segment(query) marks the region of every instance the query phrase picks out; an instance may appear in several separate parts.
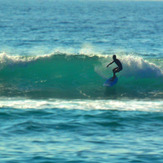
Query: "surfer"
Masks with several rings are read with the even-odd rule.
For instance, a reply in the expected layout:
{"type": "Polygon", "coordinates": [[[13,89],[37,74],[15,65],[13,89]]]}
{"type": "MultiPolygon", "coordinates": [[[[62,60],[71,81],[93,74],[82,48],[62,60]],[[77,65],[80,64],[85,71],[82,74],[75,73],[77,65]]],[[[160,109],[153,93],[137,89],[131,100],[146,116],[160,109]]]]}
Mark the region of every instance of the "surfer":
{"type": "Polygon", "coordinates": [[[112,82],[116,77],[115,73],[116,75],[116,73],[121,71],[123,69],[122,64],[116,57],[116,55],[113,55],[113,61],[106,66],[108,67],[113,63],[115,62],[116,63],[118,67],[114,68],[113,71],[113,75],[112,82]]]}

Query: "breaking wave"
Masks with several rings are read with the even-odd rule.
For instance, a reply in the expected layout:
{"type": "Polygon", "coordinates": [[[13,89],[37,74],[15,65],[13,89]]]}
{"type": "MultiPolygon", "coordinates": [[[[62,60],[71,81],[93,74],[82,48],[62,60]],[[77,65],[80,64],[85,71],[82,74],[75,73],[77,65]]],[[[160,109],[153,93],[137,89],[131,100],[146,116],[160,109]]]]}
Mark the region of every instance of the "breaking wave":
{"type": "Polygon", "coordinates": [[[113,87],[104,87],[103,84],[106,78],[112,76],[112,68],[116,67],[113,63],[110,68],[106,68],[106,66],[112,60],[111,55],[91,55],[74,54],[58,53],[40,56],[13,56],[2,53],[0,56],[1,63],[0,66],[0,96],[11,97],[20,96],[32,98],[68,98],[72,99],[77,98],[83,98],[87,99],[92,98],[102,99],[113,98],[125,98],[123,97],[132,98],[163,98],[163,74],[162,67],[160,60],[146,60],[140,57],[136,57],[133,55],[127,55],[117,56],[122,62],[124,70],[118,74],[119,82],[113,87]]]}

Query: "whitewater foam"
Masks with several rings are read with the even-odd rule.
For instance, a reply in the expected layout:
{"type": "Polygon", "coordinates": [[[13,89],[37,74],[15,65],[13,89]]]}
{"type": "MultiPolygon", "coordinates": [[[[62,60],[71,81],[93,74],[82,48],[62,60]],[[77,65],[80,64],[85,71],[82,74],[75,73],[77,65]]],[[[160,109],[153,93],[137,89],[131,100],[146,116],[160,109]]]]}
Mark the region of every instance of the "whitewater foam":
{"type": "Polygon", "coordinates": [[[145,100],[147,101],[135,100],[129,100],[131,101],[125,100],[59,100],[55,99],[45,100],[38,100],[24,99],[6,98],[1,98],[0,108],[7,108],[26,109],[72,109],[70,110],[75,109],[90,111],[88,110],[110,110],[129,111],[144,111],[159,112],[163,112],[163,102],[160,100],[151,101],[145,100]]]}
{"type": "Polygon", "coordinates": [[[148,62],[150,61],[145,60],[141,57],[128,55],[123,57],[122,56],[122,60],[124,67],[124,69],[127,71],[122,71],[122,75],[125,76],[133,76],[133,75],[140,78],[145,77],[143,78],[150,77],[163,77],[163,72],[160,68],[160,67],[153,63],[148,62]]]}

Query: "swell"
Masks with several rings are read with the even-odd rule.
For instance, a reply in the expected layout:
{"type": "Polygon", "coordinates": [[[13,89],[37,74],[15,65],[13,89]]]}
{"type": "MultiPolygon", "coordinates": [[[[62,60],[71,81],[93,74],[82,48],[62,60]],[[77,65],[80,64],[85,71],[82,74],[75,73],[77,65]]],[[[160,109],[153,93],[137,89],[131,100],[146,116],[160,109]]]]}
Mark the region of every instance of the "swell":
{"type": "Polygon", "coordinates": [[[1,54],[0,81],[0,96],[15,96],[21,96],[33,98],[102,98],[119,98],[123,97],[134,98],[163,98],[163,73],[161,69],[162,65],[156,66],[162,62],[156,60],[151,62],[139,57],[132,56],[118,56],[122,62],[124,68],[123,71],[118,74],[119,80],[115,87],[108,88],[102,86],[106,78],[112,76],[112,70],[116,65],[113,64],[110,68],[107,69],[106,66],[112,60],[110,55],[105,55],[91,55],[93,56],[76,54],[72,55],[56,53],[42,56],[12,56],[5,54],[1,54]]]}

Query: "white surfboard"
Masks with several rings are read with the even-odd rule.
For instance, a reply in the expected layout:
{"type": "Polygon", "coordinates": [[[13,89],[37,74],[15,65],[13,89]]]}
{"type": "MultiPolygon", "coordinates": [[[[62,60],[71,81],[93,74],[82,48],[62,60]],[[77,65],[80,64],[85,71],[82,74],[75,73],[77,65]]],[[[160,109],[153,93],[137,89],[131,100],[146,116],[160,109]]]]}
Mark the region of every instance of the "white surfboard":
{"type": "Polygon", "coordinates": [[[117,77],[112,81],[111,79],[113,78],[112,77],[108,79],[107,79],[103,85],[104,86],[112,87],[113,86],[118,82],[118,78],[117,77]]]}

